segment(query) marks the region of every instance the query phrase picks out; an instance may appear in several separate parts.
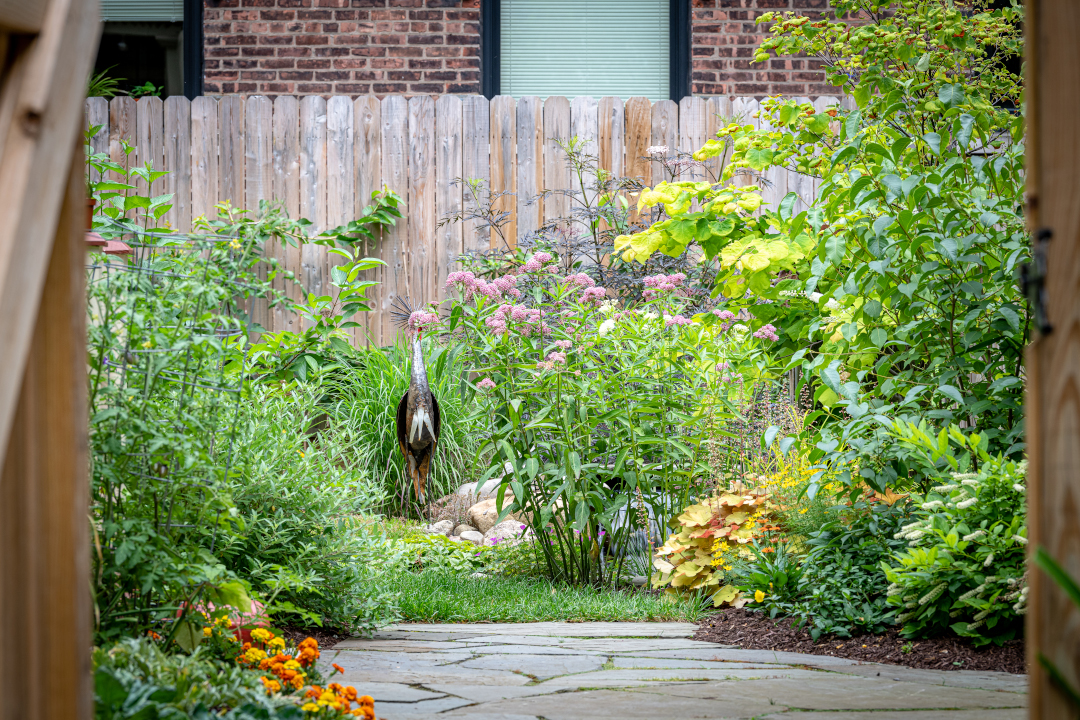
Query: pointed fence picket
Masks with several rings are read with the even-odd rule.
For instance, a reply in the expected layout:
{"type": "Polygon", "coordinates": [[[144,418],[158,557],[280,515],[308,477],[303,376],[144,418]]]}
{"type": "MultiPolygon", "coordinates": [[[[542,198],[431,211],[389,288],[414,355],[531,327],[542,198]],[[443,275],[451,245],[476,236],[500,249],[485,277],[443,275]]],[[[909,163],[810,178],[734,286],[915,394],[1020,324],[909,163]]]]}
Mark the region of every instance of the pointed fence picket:
{"type": "MultiPolygon", "coordinates": [[[[169,173],[145,190],[174,195],[173,206],[163,219],[183,233],[200,217],[212,217],[219,202],[256,209],[259,199],[282,203],[290,216],[310,219],[318,232],[357,218],[373,193],[387,187],[405,199],[404,219],[359,250],[388,264],[368,275],[380,284],[369,293],[374,310],[357,318],[356,343],[390,344],[398,333],[388,317],[394,298],[408,295],[415,304],[445,298],[444,283],[459,253],[497,248],[501,237],[474,216],[460,223],[440,223],[448,214],[475,213],[478,204],[461,179],[482,179],[481,200],[490,192],[507,192],[495,206],[509,218],[503,231],[507,245],[572,212],[572,201],[562,191],[581,189],[560,146],[576,135],[604,169],[654,184],[670,178],[666,167],[647,156],[649,146],[667,146],[670,152],[693,152],[733,120],[761,127],[758,102],[752,98],[686,97],[680,103],[633,98],[498,97],[448,96],[438,97],[280,97],[161,98],[89,98],[86,102],[86,123],[100,127],[90,144],[127,168],[148,162],[169,173]],[[129,156],[121,140],[137,148],[129,156]]],[[[265,251],[317,295],[330,292],[329,272],[340,261],[319,245],[294,248],[272,244],[265,251]]],[[[773,168],[759,182],[766,207],[776,208],[787,193],[795,192],[803,209],[816,193],[815,179],[773,168]]],[[[296,317],[262,302],[253,305],[254,320],[269,331],[300,330],[296,317]]],[[[687,169],[679,179],[712,179],[720,176],[720,160],[687,169]]],[[[810,100],[820,112],[838,104],[850,109],[850,98],[821,97],[810,100]]],[[[274,286],[298,299],[301,291],[279,275],[274,286]]],[[[734,181],[743,186],[758,181],[742,174],[734,181]]]]}

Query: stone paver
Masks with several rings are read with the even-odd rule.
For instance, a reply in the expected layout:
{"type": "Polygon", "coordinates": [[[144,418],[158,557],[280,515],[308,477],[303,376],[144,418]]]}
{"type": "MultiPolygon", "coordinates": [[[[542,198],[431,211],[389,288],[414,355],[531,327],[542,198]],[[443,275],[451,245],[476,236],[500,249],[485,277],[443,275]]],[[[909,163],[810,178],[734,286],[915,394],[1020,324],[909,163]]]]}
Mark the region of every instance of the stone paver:
{"type": "Polygon", "coordinates": [[[694,626],[686,623],[537,623],[533,624],[398,625],[377,634],[373,640],[348,639],[323,654],[321,662],[341,664],[345,671],[337,680],[375,698],[377,715],[382,719],[465,718],[472,720],[593,720],[609,718],[681,718],[797,720],[1022,720],[1026,713],[1026,676],[970,671],[939,672],[801,654],[739,649],[690,640],[694,626]]]}

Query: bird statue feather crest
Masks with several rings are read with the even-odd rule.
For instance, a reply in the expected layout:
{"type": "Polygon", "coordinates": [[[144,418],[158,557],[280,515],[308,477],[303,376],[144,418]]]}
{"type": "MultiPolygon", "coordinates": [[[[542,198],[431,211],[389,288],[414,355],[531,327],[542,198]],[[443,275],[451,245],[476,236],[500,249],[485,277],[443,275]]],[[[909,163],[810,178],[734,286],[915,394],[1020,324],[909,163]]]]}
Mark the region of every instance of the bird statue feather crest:
{"type": "Polygon", "coordinates": [[[412,355],[409,388],[398,404],[396,415],[396,431],[400,449],[405,459],[407,473],[412,482],[420,506],[426,505],[426,485],[441,429],[441,415],[438,402],[431,390],[428,382],[422,344],[422,329],[410,322],[417,310],[411,306],[407,298],[396,298],[392,304],[391,315],[398,325],[408,330],[416,329],[412,339],[412,355]]]}

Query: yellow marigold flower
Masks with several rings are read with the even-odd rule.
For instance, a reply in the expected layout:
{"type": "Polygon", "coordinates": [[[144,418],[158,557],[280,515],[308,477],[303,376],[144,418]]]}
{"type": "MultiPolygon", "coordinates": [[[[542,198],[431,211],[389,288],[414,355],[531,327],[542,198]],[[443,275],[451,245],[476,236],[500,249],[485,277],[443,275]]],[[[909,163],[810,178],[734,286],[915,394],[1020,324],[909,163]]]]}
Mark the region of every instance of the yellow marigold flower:
{"type": "Polygon", "coordinates": [[[263,628],[257,628],[251,632],[251,637],[256,641],[265,643],[274,637],[271,632],[263,628]]]}
{"type": "Polygon", "coordinates": [[[210,637],[212,634],[212,628],[210,627],[204,627],[203,629],[203,633],[204,637],[210,637]]]}
{"type": "Polygon", "coordinates": [[[297,690],[301,689],[304,685],[305,678],[303,674],[298,674],[292,678],[290,682],[293,688],[297,690]]]}
{"type": "Polygon", "coordinates": [[[295,670],[299,670],[301,667],[300,663],[294,659],[290,659],[284,663],[284,668],[295,670]]]}
{"type": "Polygon", "coordinates": [[[280,637],[274,637],[267,642],[268,647],[281,649],[285,647],[285,642],[284,638],[280,637]]]}
{"type": "Polygon", "coordinates": [[[316,712],[319,710],[319,706],[313,703],[306,703],[300,708],[305,712],[316,712]]]}

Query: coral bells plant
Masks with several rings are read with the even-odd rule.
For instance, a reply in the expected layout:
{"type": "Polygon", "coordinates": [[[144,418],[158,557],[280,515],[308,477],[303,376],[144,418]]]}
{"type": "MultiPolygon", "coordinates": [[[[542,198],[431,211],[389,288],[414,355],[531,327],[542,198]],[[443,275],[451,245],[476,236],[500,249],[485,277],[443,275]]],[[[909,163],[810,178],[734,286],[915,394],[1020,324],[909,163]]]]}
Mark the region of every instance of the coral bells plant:
{"type": "Polygon", "coordinates": [[[735,586],[724,582],[732,567],[732,561],[739,557],[750,557],[753,542],[766,540],[768,533],[779,528],[770,522],[769,512],[773,509],[767,490],[749,489],[738,483],[734,489],[690,506],[677,518],[678,529],[654,555],[653,566],[660,572],[653,580],[653,588],[667,587],[670,594],[699,591],[713,599],[714,606],[730,604],[739,608],[748,601],[735,586]]]}
{"type": "Polygon", "coordinates": [[[712,418],[732,415],[727,399],[732,387],[760,378],[768,362],[766,341],[732,331],[687,312],[692,301],[681,274],[651,276],[642,297],[616,297],[579,267],[572,273],[560,272],[558,259],[543,251],[531,255],[502,278],[483,283],[469,272],[451,273],[447,280],[450,307],[441,330],[456,343],[476,374],[478,411],[488,418],[488,435],[480,454],[491,458],[487,478],[504,475],[496,503],[501,513],[519,512],[533,525],[550,576],[574,582],[597,583],[621,572],[621,558],[634,529],[653,524],[655,535],[703,490],[709,478],[707,427],[712,418]],[[640,492],[642,503],[627,502],[640,492]]]}

